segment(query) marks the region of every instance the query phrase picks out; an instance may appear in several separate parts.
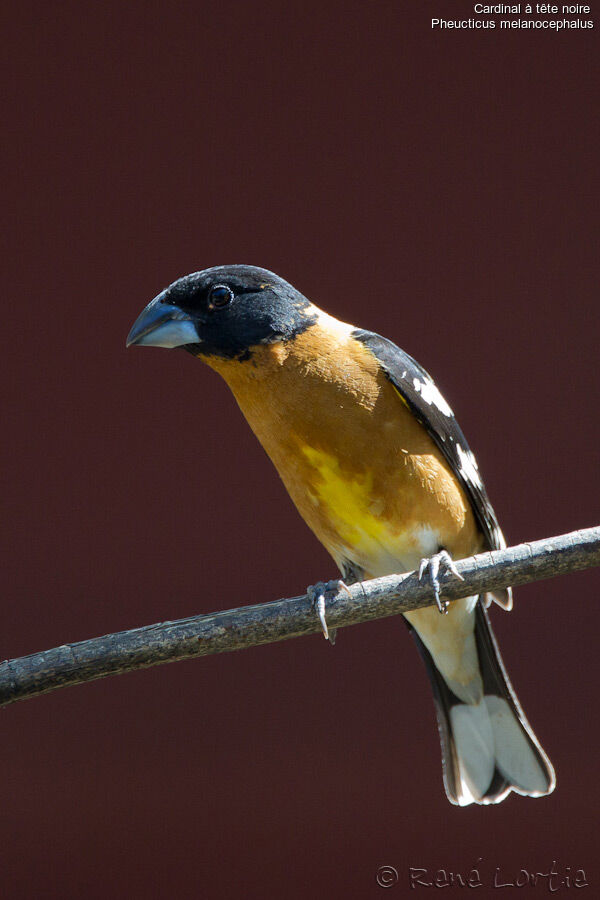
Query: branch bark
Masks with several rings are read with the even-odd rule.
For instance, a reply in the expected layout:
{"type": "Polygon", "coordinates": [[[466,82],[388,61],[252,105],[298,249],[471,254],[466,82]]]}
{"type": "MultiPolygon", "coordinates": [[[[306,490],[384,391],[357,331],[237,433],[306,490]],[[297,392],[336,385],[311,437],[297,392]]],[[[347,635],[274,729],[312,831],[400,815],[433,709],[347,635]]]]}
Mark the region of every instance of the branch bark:
{"type": "MultiPolygon", "coordinates": [[[[320,631],[320,625],[307,595],[147,626],[74,643],[0,663],[0,707],[63,687],[164,663],[235,650],[314,633],[320,631]]],[[[446,575],[442,582],[442,595],[449,600],[534,581],[600,565],[600,526],[455,561],[464,581],[446,575]]],[[[420,582],[415,572],[362,582],[327,595],[327,620],[331,630],[432,605],[435,601],[432,588],[426,579],[420,582]]]]}

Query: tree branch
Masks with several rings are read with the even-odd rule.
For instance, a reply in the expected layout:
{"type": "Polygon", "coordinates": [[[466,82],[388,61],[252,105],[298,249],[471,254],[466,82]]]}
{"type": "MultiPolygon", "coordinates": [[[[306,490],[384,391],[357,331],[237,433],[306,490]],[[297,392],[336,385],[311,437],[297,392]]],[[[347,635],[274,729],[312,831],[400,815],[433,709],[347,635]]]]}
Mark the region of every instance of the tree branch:
{"type": "MultiPolygon", "coordinates": [[[[63,687],[164,663],[251,647],[320,631],[320,624],[307,596],[296,597],[148,626],[65,645],[0,664],[0,706],[63,687]]],[[[600,526],[552,538],[485,553],[455,562],[464,581],[446,575],[442,582],[443,596],[450,600],[542,579],[600,565],[600,526]]],[[[420,582],[415,572],[366,581],[327,595],[327,618],[330,629],[339,628],[428,606],[435,602],[432,588],[427,579],[420,582]]]]}

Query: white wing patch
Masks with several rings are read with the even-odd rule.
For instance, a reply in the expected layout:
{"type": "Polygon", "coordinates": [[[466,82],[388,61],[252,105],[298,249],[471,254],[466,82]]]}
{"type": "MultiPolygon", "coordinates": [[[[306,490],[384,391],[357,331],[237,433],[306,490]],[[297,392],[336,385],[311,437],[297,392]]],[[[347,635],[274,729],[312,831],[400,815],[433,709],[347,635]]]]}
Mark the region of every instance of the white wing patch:
{"type": "Polygon", "coordinates": [[[465,480],[481,488],[483,485],[476,460],[471,450],[464,450],[460,444],[456,443],[456,447],[460,461],[460,474],[465,480]]]}
{"type": "MultiPolygon", "coordinates": [[[[504,545],[496,517],[488,497],[475,459],[449,405],[435,385],[432,378],[416,361],[390,341],[374,333],[357,329],[352,334],[353,338],[363,343],[379,362],[384,372],[404,401],[444,455],[452,470],[459,478],[467,494],[487,546],[494,548],[504,545]]],[[[508,592],[499,592],[499,602],[509,604],[508,592]]]]}
{"type": "Polygon", "coordinates": [[[442,414],[448,417],[452,417],[453,413],[451,408],[442,395],[439,390],[433,382],[429,380],[422,381],[413,377],[413,383],[415,388],[420,394],[422,398],[427,404],[435,406],[442,414]]]}

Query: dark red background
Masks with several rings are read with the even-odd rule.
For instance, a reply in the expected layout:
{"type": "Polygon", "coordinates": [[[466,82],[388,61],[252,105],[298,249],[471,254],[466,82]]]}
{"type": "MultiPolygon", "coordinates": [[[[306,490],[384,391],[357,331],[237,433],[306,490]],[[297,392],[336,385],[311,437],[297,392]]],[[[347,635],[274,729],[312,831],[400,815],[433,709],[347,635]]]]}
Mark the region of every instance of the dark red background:
{"type": "MultiPolygon", "coordinates": [[[[470,439],[509,541],[535,539],[598,523],[598,179],[597,32],[431,32],[431,15],[470,15],[470,2],[172,3],[4,4],[3,55],[8,62],[5,227],[2,334],[4,551],[1,655],[14,656],[124,628],[299,593],[308,584],[334,575],[334,565],[300,520],[265,456],[217,376],[185,354],[124,349],[125,335],[144,304],[176,276],[217,263],[250,262],[276,270],[329,312],[393,338],[432,371],[470,439]]],[[[423,666],[401,622],[388,620],[343,631],[334,651],[317,637],[164,667],[72,688],[3,711],[0,840],[0,894],[9,898],[377,897],[377,867],[393,864],[401,877],[390,896],[406,893],[409,865],[467,871],[479,858],[485,896],[496,865],[507,881],[522,868],[583,867],[590,882],[598,886],[598,575],[586,573],[518,589],[514,613],[493,612],[494,625],[521,700],[558,773],[558,789],[549,800],[510,799],[497,808],[453,809],[443,795],[434,711],[423,666]]]]}

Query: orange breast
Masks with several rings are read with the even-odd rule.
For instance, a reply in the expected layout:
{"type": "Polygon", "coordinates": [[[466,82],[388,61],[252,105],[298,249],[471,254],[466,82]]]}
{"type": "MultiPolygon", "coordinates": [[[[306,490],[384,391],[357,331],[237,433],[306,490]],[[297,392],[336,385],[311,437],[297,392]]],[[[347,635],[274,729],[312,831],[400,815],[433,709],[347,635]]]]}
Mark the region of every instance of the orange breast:
{"type": "Polygon", "coordinates": [[[443,545],[458,559],[479,549],[481,541],[468,500],[445,459],[423,427],[414,418],[380,368],[376,359],[364,346],[350,337],[351,328],[322,313],[318,323],[291,342],[258,347],[246,362],[212,359],[207,362],[225,378],[248,422],[277,469],[295,505],[311,529],[339,563],[344,557],[363,567],[367,575],[376,576],[414,567],[422,556],[430,555],[443,545]]]}

